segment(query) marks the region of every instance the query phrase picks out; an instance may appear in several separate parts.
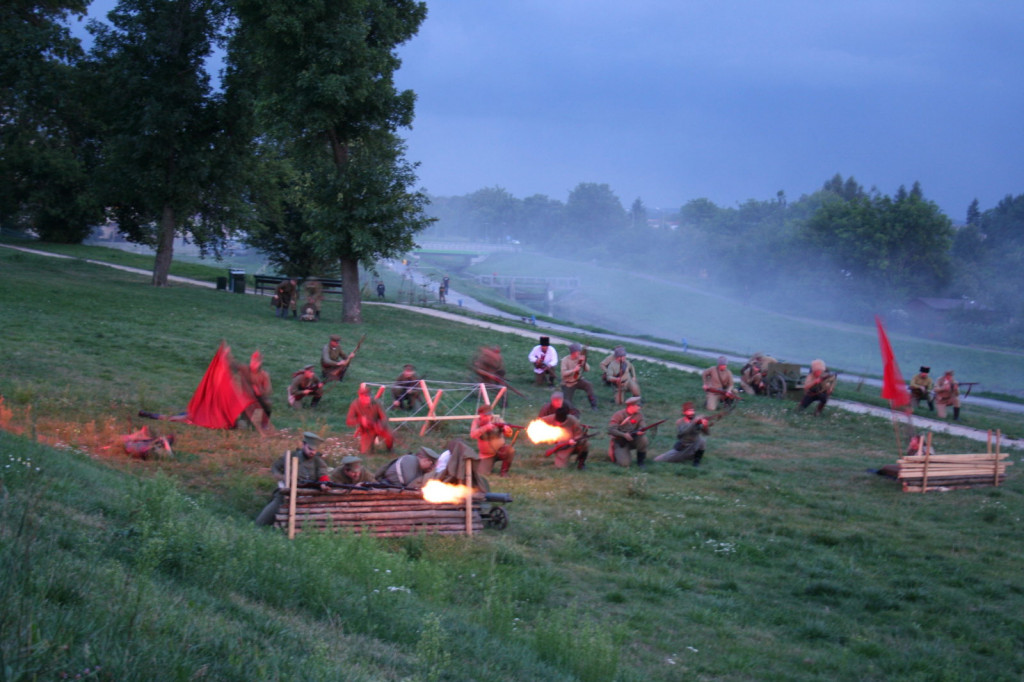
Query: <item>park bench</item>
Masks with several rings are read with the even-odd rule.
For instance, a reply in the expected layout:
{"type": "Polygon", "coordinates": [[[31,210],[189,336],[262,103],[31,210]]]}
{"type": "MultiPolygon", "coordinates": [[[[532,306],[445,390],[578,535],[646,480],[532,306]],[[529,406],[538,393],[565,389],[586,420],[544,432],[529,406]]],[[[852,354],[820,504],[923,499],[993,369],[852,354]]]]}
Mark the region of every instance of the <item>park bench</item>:
{"type": "MultiPolygon", "coordinates": [[[[254,275],[254,287],[257,295],[264,295],[264,292],[268,292],[268,295],[273,295],[277,286],[287,277],[272,275],[254,275]]],[[[325,298],[331,295],[340,296],[343,292],[341,279],[323,278],[317,277],[322,285],[325,298]]],[[[300,293],[302,291],[303,279],[299,278],[295,278],[298,284],[300,293]]]]}

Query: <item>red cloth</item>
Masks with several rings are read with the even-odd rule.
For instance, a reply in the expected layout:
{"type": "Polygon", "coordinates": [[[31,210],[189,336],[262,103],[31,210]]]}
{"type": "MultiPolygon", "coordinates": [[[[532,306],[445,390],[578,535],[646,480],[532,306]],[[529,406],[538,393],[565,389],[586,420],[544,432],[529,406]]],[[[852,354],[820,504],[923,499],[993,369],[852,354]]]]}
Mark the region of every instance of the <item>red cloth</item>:
{"type": "Polygon", "coordinates": [[[890,400],[893,408],[899,408],[910,404],[910,398],[906,383],[900,372],[880,317],[876,315],[876,322],[883,365],[883,381],[881,397],[890,400]]]}
{"type": "Polygon", "coordinates": [[[208,428],[225,429],[234,428],[239,416],[254,400],[245,394],[235,380],[230,367],[230,350],[222,341],[188,406],[187,413],[189,421],[194,424],[208,428]]]}

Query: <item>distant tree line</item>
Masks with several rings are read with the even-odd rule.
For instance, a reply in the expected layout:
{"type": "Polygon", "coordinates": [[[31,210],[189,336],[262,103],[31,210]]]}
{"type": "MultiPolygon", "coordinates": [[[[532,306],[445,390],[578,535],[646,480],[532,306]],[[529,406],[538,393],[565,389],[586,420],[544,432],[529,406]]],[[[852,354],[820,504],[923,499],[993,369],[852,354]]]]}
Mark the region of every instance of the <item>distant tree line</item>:
{"type": "Polygon", "coordinates": [[[268,254],[281,271],[297,275],[339,275],[345,282],[345,320],[360,320],[358,265],[407,253],[415,235],[432,221],[423,211],[428,197],[412,188],[417,179],[398,131],[411,125],[415,95],[395,88],[396,48],[415,35],[426,16],[426,3],[409,0],[330,0],[298,4],[283,0],[121,0],[108,16],[109,24],[93,21],[87,26],[95,41],[87,53],[66,25],[85,14],[85,0],[11,0],[0,15],[0,227],[30,230],[46,241],[79,242],[104,218],[114,218],[127,239],[156,248],[153,284],[166,285],[175,236],[187,235],[205,253],[217,254],[236,232],[268,254]],[[225,69],[216,88],[207,65],[216,49],[226,55],[225,69]]]}
{"type": "Polygon", "coordinates": [[[958,339],[964,334],[1006,345],[1013,338],[1024,339],[1024,268],[1024,196],[1009,197],[985,212],[973,201],[965,225],[957,228],[916,183],[889,196],[837,174],[815,191],[790,202],[782,191],[768,201],[748,200],[734,207],[721,207],[704,198],[690,200],[677,211],[650,221],[642,200],[636,198],[627,212],[608,184],[582,183],[571,191],[565,203],[540,194],[519,200],[500,187],[482,189],[462,197],[432,197],[429,211],[438,221],[423,234],[426,238],[518,241],[524,248],[631,269],[675,275],[759,305],[793,313],[862,322],[878,312],[891,318],[892,326],[910,328],[916,323],[906,312],[908,301],[925,298],[965,299],[974,303],[951,311],[933,328],[915,330],[933,337],[958,339]]]}

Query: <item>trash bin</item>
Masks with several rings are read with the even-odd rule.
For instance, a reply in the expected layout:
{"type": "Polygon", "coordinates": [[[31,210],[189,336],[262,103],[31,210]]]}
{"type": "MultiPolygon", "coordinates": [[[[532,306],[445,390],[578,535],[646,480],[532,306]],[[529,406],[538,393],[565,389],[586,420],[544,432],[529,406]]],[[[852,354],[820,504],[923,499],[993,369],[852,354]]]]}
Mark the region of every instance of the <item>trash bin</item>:
{"type": "Polygon", "coordinates": [[[216,290],[227,290],[228,277],[217,276],[216,279],[216,290]]]}
{"type": "Polygon", "coordinates": [[[235,293],[244,294],[245,292],[245,271],[238,269],[229,269],[230,281],[230,290],[235,293]]]}

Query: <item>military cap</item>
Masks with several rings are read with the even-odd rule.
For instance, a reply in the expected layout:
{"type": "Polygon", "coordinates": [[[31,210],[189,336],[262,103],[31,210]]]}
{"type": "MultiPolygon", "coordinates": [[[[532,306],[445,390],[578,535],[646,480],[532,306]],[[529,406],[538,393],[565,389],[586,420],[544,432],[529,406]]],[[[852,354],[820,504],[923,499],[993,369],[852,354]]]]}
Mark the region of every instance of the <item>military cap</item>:
{"type": "Polygon", "coordinates": [[[489,405],[483,404],[485,405],[480,405],[477,409],[477,413],[480,414],[491,413],[493,408],[489,405]]]}
{"type": "Polygon", "coordinates": [[[687,401],[683,403],[682,410],[684,413],[689,412],[693,412],[695,411],[694,407],[694,403],[691,401],[687,401]]]}
{"type": "Polygon", "coordinates": [[[614,348],[613,353],[614,357],[626,357],[626,351],[624,347],[620,345],[614,348]]]}
{"type": "Polygon", "coordinates": [[[437,452],[423,445],[415,454],[418,456],[425,456],[435,461],[438,459],[439,455],[437,452]]]}
{"type": "Polygon", "coordinates": [[[626,405],[639,405],[641,402],[641,396],[634,396],[629,398],[625,401],[626,405]]]}
{"type": "Polygon", "coordinates": [[[727,358],[724,356],[719,356],[717,360],[718,367],[719,366],[724,366],[728,364],[727,362],[727,358]]]}
{"type": "Polygon", "coordinates": [[[362,458],[353,455],[349,455],[344,457],[341,461],[341,466],[345,467],[346,466],[362,462],[362,458]]]}
{"type": "Polygon", "coordinates": [[[930,372],[930,367],[926,366],[921,366],[918,370],[922,373],[926,373],[926,374],[930,372]]]}
{"type": "Polygon", "coordinates": [[[564,393],[561,391],[556,391],[551,394],[551,400],[559,399],[560,400],[564,400],[564,393]]]}
{"type": "Polygon", "coordinates": [[[340,342],[341,336],[336,334],[331,334],[329,340],[332,342],[340,342]]]}
{"type": "Polygon", "coordinates": [[[582,348],[581,344],[574,342],[569,345],[569,347],[570,353],[575,352],[581,352],[582,348]]]}
{"type": "Polygon", "coordinates": [[[302,439],[305,444],[311,447],[315,447],[324,441],[324,439],[315,433],[307,431],[303,433],[302,439]]]}

